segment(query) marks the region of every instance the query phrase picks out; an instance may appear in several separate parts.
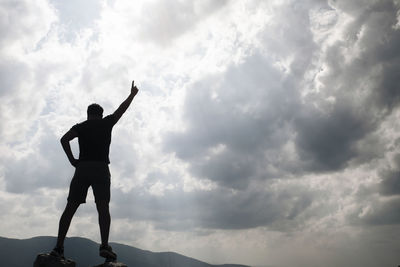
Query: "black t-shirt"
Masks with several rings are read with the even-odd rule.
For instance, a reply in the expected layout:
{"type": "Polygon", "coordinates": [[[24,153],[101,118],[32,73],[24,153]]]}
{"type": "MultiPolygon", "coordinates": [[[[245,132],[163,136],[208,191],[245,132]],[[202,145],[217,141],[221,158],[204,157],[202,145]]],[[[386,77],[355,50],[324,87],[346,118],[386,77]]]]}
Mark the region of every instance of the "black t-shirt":
{"type": "Polygon", "coordinates": [[[111,135],[112,129],[116,122],[115,115],[109,115],[101,119],[95,119],[87,120],[81,123],[75,125],[70,129],[78,132],[79,151],[79,160],[84,161],[100,161],[110,163],[109,158],[109,148],[111,141],[111,135]]]}

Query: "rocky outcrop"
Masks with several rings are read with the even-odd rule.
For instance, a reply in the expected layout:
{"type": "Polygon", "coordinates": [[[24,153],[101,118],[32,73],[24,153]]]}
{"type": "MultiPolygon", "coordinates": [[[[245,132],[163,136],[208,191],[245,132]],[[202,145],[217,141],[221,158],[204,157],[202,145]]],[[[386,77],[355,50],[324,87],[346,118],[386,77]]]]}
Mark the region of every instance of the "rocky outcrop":
{"type": "Polygon", "coordinates": [[[117,262],[108,262],[106,263],[94,266],[92,267],[127,267],[127,265],[123,263],[117,262]]]}
{"type": "MultiPolygon", "coordinates": [[[[76,266],[75,262],[69,259],[63,259],[56,257],[53,256],[48,253],[42,253],[38,255],[37,256],[33,266],[36,267],[74,267],[76,266]]],[[[105,263],[98,265],[92,267],[129,267],[125,264],[120,262],[105,262],[105,263]]]]}
{"type": "Polygon", "coordinates": [[[75,262],[69,259],[63,259],[56,257],[53,256],[47,253],[43,253],[38,255],[37,256],[33,266],[36,267],[76,267],[75,262]]]}

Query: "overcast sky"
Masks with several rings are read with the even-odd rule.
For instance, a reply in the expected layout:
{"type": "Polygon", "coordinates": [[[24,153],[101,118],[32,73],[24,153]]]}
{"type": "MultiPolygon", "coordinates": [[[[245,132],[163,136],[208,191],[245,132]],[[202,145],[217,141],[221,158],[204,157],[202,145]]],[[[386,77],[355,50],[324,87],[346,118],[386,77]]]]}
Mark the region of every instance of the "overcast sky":
{"type": "MultiPolygon", "coordinates": [[[[400,2],[381,0],[236,1],[222,0],[175,1],[159,0],[126,1],[98,0],[0,0],[0,236],[19,238],[57,234],[58,221],[64,207],[73,170],[59,143],[59,138],[75,124],[86,120],[86,106],[96,101],[104,107],[106,115],[112,113],[129,94],[131,79],[135,81],[140,90],[129,109],[114,129],[110,155],[112,179],[111,240],[154,251],[173,251],[212,263],[240,263],[256,266],[355,267],[398,266],[400,257],[400,2]]],[[[87,203],[81,207],[71,225],[69,236],[80,236],[100,241],[93,195],[90,190],[87,203]]],[[[78,154],[77,142],[73,141],[73,151],[78,154]]]]}

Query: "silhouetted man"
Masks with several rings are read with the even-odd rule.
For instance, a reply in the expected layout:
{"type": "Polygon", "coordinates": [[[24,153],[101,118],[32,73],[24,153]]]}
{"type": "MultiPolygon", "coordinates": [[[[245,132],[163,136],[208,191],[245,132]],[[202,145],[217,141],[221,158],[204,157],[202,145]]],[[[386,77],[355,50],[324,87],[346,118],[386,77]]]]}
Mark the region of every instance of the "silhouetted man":
{"type": "Polygon", "coordinates": [[[94,194],[98,215],[101,238],[101,244],[99,250],[100,257],[111,259],[116,259],[116,255],[108,244],[109,232],[111,220],[109,211],[110,191],[110,174],[108,166],[109,162],[109,148],[111,141],[111,135],[112,129],[130,105],[138,90],[132,80],[131,93],[127,98],[118,108],[114,113],[103,118],[103,108],[97,104],[92,104],[87,107],[87,120],[72,127],[61,139],[62,146],[71,164],[76,168],[70,186],[67,205],[60,219],[59,226],[58,237],[56,247],[52,250],[51,255],[64,258],[64,249],[63,244],[73,216],[81,203],[85,203],[88,189],[91,185],[94,194]],[[75,159],[71,150],[70,141],[78,136],[79,148],[79,159],[75,159]]]}

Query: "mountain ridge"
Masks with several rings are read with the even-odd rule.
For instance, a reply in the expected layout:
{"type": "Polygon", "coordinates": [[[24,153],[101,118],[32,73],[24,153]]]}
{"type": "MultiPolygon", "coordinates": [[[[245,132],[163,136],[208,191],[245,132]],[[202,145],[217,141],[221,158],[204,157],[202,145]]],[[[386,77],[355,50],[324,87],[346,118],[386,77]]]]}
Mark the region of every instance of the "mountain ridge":
{"type": "MultiPolygon", "coordinates": [[[[250,267],[245,265],[233,264],[226,264],[214,265],[189,257],[180,254],[175,252],[154,252],[114,242],[109,242],[118,255],[118,260],[125,263],[130,267],[222,267],[250,267]]],[[[2,259],[2,266],[13,267],[23,267],[32,266],[37,254],[41,253],[48,252],[52,249],[56,241],[56,237],[48,236],[39,236],[26,239],[17,239],[4,237],[0,237],[0,256],[2,259]]],[[[76,267],[84,267],[93,266],[102,263],[102,259],[98,255],[98,250],[99,244],[89,239],[80,237],[70,237],[65,240],[65,254],[66,258],[70,258],[76,262],[76,267]]]]}

